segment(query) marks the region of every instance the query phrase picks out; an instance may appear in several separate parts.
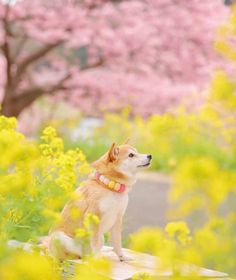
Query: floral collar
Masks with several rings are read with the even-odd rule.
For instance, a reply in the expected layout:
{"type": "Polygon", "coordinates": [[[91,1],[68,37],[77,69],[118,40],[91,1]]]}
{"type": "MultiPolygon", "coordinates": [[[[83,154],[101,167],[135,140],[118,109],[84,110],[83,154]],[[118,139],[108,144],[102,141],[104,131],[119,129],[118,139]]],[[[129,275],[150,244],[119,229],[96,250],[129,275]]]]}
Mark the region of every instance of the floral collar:
{"type": "Polygon", "coordinates": [[[115,181],[111,180],[104,175],[95,170],[93,173],[93,177],[98,181],[104,184],[106,188],[107,188],[112,191],[120,193],[123,193],[126,189],[126,185],[115,181]]]}

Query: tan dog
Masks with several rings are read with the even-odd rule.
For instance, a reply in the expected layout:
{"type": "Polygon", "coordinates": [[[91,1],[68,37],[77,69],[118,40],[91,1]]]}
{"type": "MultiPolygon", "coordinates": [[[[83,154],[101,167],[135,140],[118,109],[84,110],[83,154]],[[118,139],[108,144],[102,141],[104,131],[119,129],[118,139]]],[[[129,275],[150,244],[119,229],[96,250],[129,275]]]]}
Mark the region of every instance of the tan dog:
{"type": "Polygon", "coordinates": [[[75,191],[81,195],[81,199],[68,203],[64,208],[62,212],[62,218],[63,222],[55,229],[50,233],[49,252],[62,260],[66,255],[71,254],[81,257],[82,253],[81,246],[74,240],[75,236],[75,230],[83,226],[83,218],[89,213],[99,216],[100,221],[99,225],[93,229],[93,233],[91,239],[91,248],[94,253],[99,253],[103,245],[103,237],[106,232],[110,232],[110,240],[115,252],[121,261],[127,260],[122,252],[121,238],[122,220],[128,204],[128,194],[137,179],[137,171],[142,168],[149,166],[151,161],[151,155],[143,154],[138,153],[136,149],[127,143],[118,147],[114,142],[108,152],[92,164],[95,172],[89,176],[88,180],[75,191]],[[76,220],[70,216],[73,208],[78,208],[82,215],[76,220]]]}

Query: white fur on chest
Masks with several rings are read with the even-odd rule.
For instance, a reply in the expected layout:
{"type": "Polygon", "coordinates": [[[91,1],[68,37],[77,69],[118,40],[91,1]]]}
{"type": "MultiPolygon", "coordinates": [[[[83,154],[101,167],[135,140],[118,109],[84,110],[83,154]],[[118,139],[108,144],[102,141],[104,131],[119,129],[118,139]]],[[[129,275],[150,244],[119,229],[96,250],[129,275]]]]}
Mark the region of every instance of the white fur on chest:
{"type": "Polygon", "coordinates": [[[99,203],[99,207],[102,214],[101,222],[103,229],[102,231],[105,232],[109,230],[113,226],[117,219],[119,215],[123,215],[126,209],[128,202],[128,194],[127,194],[110,193],[110,194],[102,199],[99,203]]]}
{"type": "Polygon", "coordinates": [[[115,212],[119,211],[118,212],[122,211],[122,209],[126,208],[128,200],[128,196],[127,194],[123,194],[115,193],[111,192],[109,195],[101,199],[101,200],[99,203],[99,208],[102,213],[110,211],[115,212]]]}

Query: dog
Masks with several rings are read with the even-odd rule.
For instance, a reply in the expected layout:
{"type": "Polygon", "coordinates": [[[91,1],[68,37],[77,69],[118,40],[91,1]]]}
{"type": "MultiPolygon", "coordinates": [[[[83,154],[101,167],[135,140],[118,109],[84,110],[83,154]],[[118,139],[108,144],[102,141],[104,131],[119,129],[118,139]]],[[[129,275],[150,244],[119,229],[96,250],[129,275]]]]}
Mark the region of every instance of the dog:
{"type": "Polygon", "coordinates": [[[94,254],[98,254],[103,246],[104,233],[110,232],[110,242],[113,249],[121,262],[127,260],[122,251],[122,240],[121,236],[122,226],[122,220],[128,204],[128,197],[131,190],[137,179],[137,172],[141,169],[149,167],[151,163],[152,156],[149,154],[139,154],[137,150],[127,142],[119,146],[113,143],[108,151],[100,158],[92,164],[94,171],[83,184],[76,189],[76,193],[80,198],[67,203],[61,214],[62,218],[62,222],[55,228],[50,231],[48,245],[49,253],[60,259],[64,259],[67,255],[73,255],[81,258],[83,254],[81,246],[76,242],[75,235],[77,229],[82,227],[85,216],[89,213],[96,215],[99,219],[98,225],[93,228],[92,234],[90,240],[91,249],[94,254]],[[71,211],[76,208],[81,213],[77,219],[71,216],[71,211]]]}

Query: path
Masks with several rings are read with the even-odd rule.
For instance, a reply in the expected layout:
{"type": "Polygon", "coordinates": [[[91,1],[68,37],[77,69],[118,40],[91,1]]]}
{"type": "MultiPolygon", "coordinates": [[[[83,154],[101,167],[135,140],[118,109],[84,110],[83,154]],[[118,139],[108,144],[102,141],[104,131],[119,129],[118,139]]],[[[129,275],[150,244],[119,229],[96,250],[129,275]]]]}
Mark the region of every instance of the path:
{"type": "Polygon", "coordinates": [[[131,233],[135,232],[140,228],[144,226],[163,226],[167,223],[166,213],[168,206],[167,195],[170,185],[170,180],[167,176],[158,174],[153,172],[141,174],[139,179],[133,188],[132,192],[130,194],[130,198],[124,222],[124,229],[123,233],[125,238],[131,233]]]}

